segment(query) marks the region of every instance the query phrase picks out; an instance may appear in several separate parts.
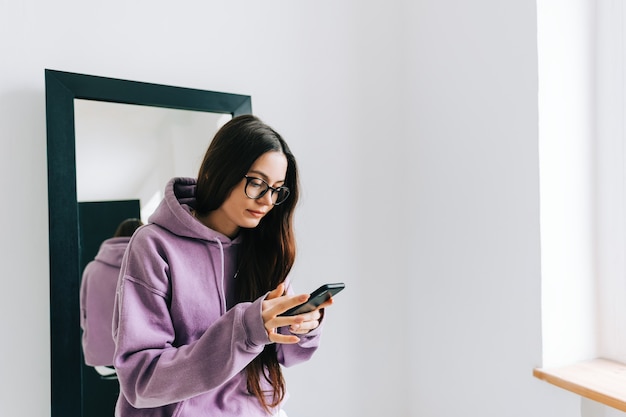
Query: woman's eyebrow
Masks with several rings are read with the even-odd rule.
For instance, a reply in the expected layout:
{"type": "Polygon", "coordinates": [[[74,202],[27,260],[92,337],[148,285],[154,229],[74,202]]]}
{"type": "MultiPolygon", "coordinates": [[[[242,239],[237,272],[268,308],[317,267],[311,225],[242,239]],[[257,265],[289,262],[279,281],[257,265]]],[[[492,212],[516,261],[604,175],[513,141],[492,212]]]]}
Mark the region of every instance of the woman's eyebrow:
{"type": "MultiPolygon", "coordinates": [[[[248,172],[252,174],[255,174],[261,177],[268,182],[269,182],[269,177],[264,173],[260,171],[256,170],[249,170],[248,172]]],[[[272,183],[275,184],[279,183],[283,183],[286,181],[284,180],[279,180],[272,183]]]]}

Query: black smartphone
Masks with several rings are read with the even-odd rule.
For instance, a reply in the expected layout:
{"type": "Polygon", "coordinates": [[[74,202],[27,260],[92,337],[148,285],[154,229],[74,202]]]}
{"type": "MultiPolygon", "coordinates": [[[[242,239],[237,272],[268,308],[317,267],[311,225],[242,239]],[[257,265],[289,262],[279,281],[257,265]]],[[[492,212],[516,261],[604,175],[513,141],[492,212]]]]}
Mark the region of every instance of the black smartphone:
{"type": "Polygon", "coordinates": [[[305,313],[313,310],[346,287],[344,283],[330,283],[323,285],[311,293],[309,299],[305,302],[286,311],[279,315],[284,316],[290,316],[305,313]]]}

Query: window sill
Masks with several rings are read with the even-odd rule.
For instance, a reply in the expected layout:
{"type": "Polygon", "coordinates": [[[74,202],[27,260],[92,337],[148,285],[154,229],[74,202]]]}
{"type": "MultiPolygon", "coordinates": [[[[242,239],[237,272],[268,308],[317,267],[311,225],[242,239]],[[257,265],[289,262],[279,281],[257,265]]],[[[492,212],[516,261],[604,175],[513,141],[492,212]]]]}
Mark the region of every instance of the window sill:
{"type": "Polygon", "coordinates": [[[622,411],[626,411],[626,364],[604,359],[598,358],[591,360],[585,361],[562,367],[546,369],[542,368],[535,368],[532,373],[537,378],[587,398],[622,411]]]}

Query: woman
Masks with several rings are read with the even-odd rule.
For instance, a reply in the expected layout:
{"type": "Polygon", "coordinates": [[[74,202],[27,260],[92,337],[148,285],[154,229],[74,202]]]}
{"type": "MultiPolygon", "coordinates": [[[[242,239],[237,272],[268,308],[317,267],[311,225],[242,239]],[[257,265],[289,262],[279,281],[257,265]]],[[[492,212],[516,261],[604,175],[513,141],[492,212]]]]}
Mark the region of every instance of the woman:
{"type": "Polygon", "coordinates": [[[102,243],[95,258],[86,265],[82,277],[80,291],[80,323],[82,331],[82,344],[85,364],[95,367],[98,373],[105,376],[111,375],[115,372],[109,368],[113,363],[113,355],[115,347],[113,339],[111,326],[116,288],[123,256],[134,231],[143,224],[140,219],[130,218],[119,223],[113,236],[102,243]]]}
{"type": "Polygon", "coordinates": [[[309,359],[319,345],[322,309],[331,304],[331,300],[312,312],[296,316],[280,316],[284,311],[307,300],[307,294],[293,296],[285,280],[294,262],[295,244],[292,221],[298,197],[298,177],[295,159],[281,136],[253,115],[235,117],[217,132],[206,153],[197,180],[176,177],[167,186],[163,201],[149,220],[149,224],[138,230],[130,242],[120,276],[114,321],[114,336],[116,340],[115,367],[122,387],[115,412],[118,417],[155,416],[259,416],[278,415],[287,392],[280,365],[289,366],[309,359]]]}

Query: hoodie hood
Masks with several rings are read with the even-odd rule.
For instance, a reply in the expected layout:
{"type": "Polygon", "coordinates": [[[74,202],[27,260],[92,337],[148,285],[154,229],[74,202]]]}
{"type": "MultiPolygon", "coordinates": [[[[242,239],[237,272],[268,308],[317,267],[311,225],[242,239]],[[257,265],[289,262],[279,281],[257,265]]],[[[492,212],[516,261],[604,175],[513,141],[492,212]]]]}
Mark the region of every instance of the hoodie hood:
{"type": "Polygon", "coordinates": [[[217,242],[222,245],[227,246],[239,242],[239,237],[231,240],[230,238],[209,228],[192,216],[191,211],[195,206],[196,200],[196,187],[197,183],[196,179],[179,177],[171,179],[166,186],[164,197],[155,211],[150,217],[148,221],[165,229],[178,236],[194,239],[198,239],[213,242],[217,242]]]}
{"type": "Polygon", "coordinates": [[[123,256],[129,241],[130,241],[130,237],[114,237],[106,240],[102,243],[96,256],[95,260],[111,266],[117,268],[121,265],[123,256]]]}

